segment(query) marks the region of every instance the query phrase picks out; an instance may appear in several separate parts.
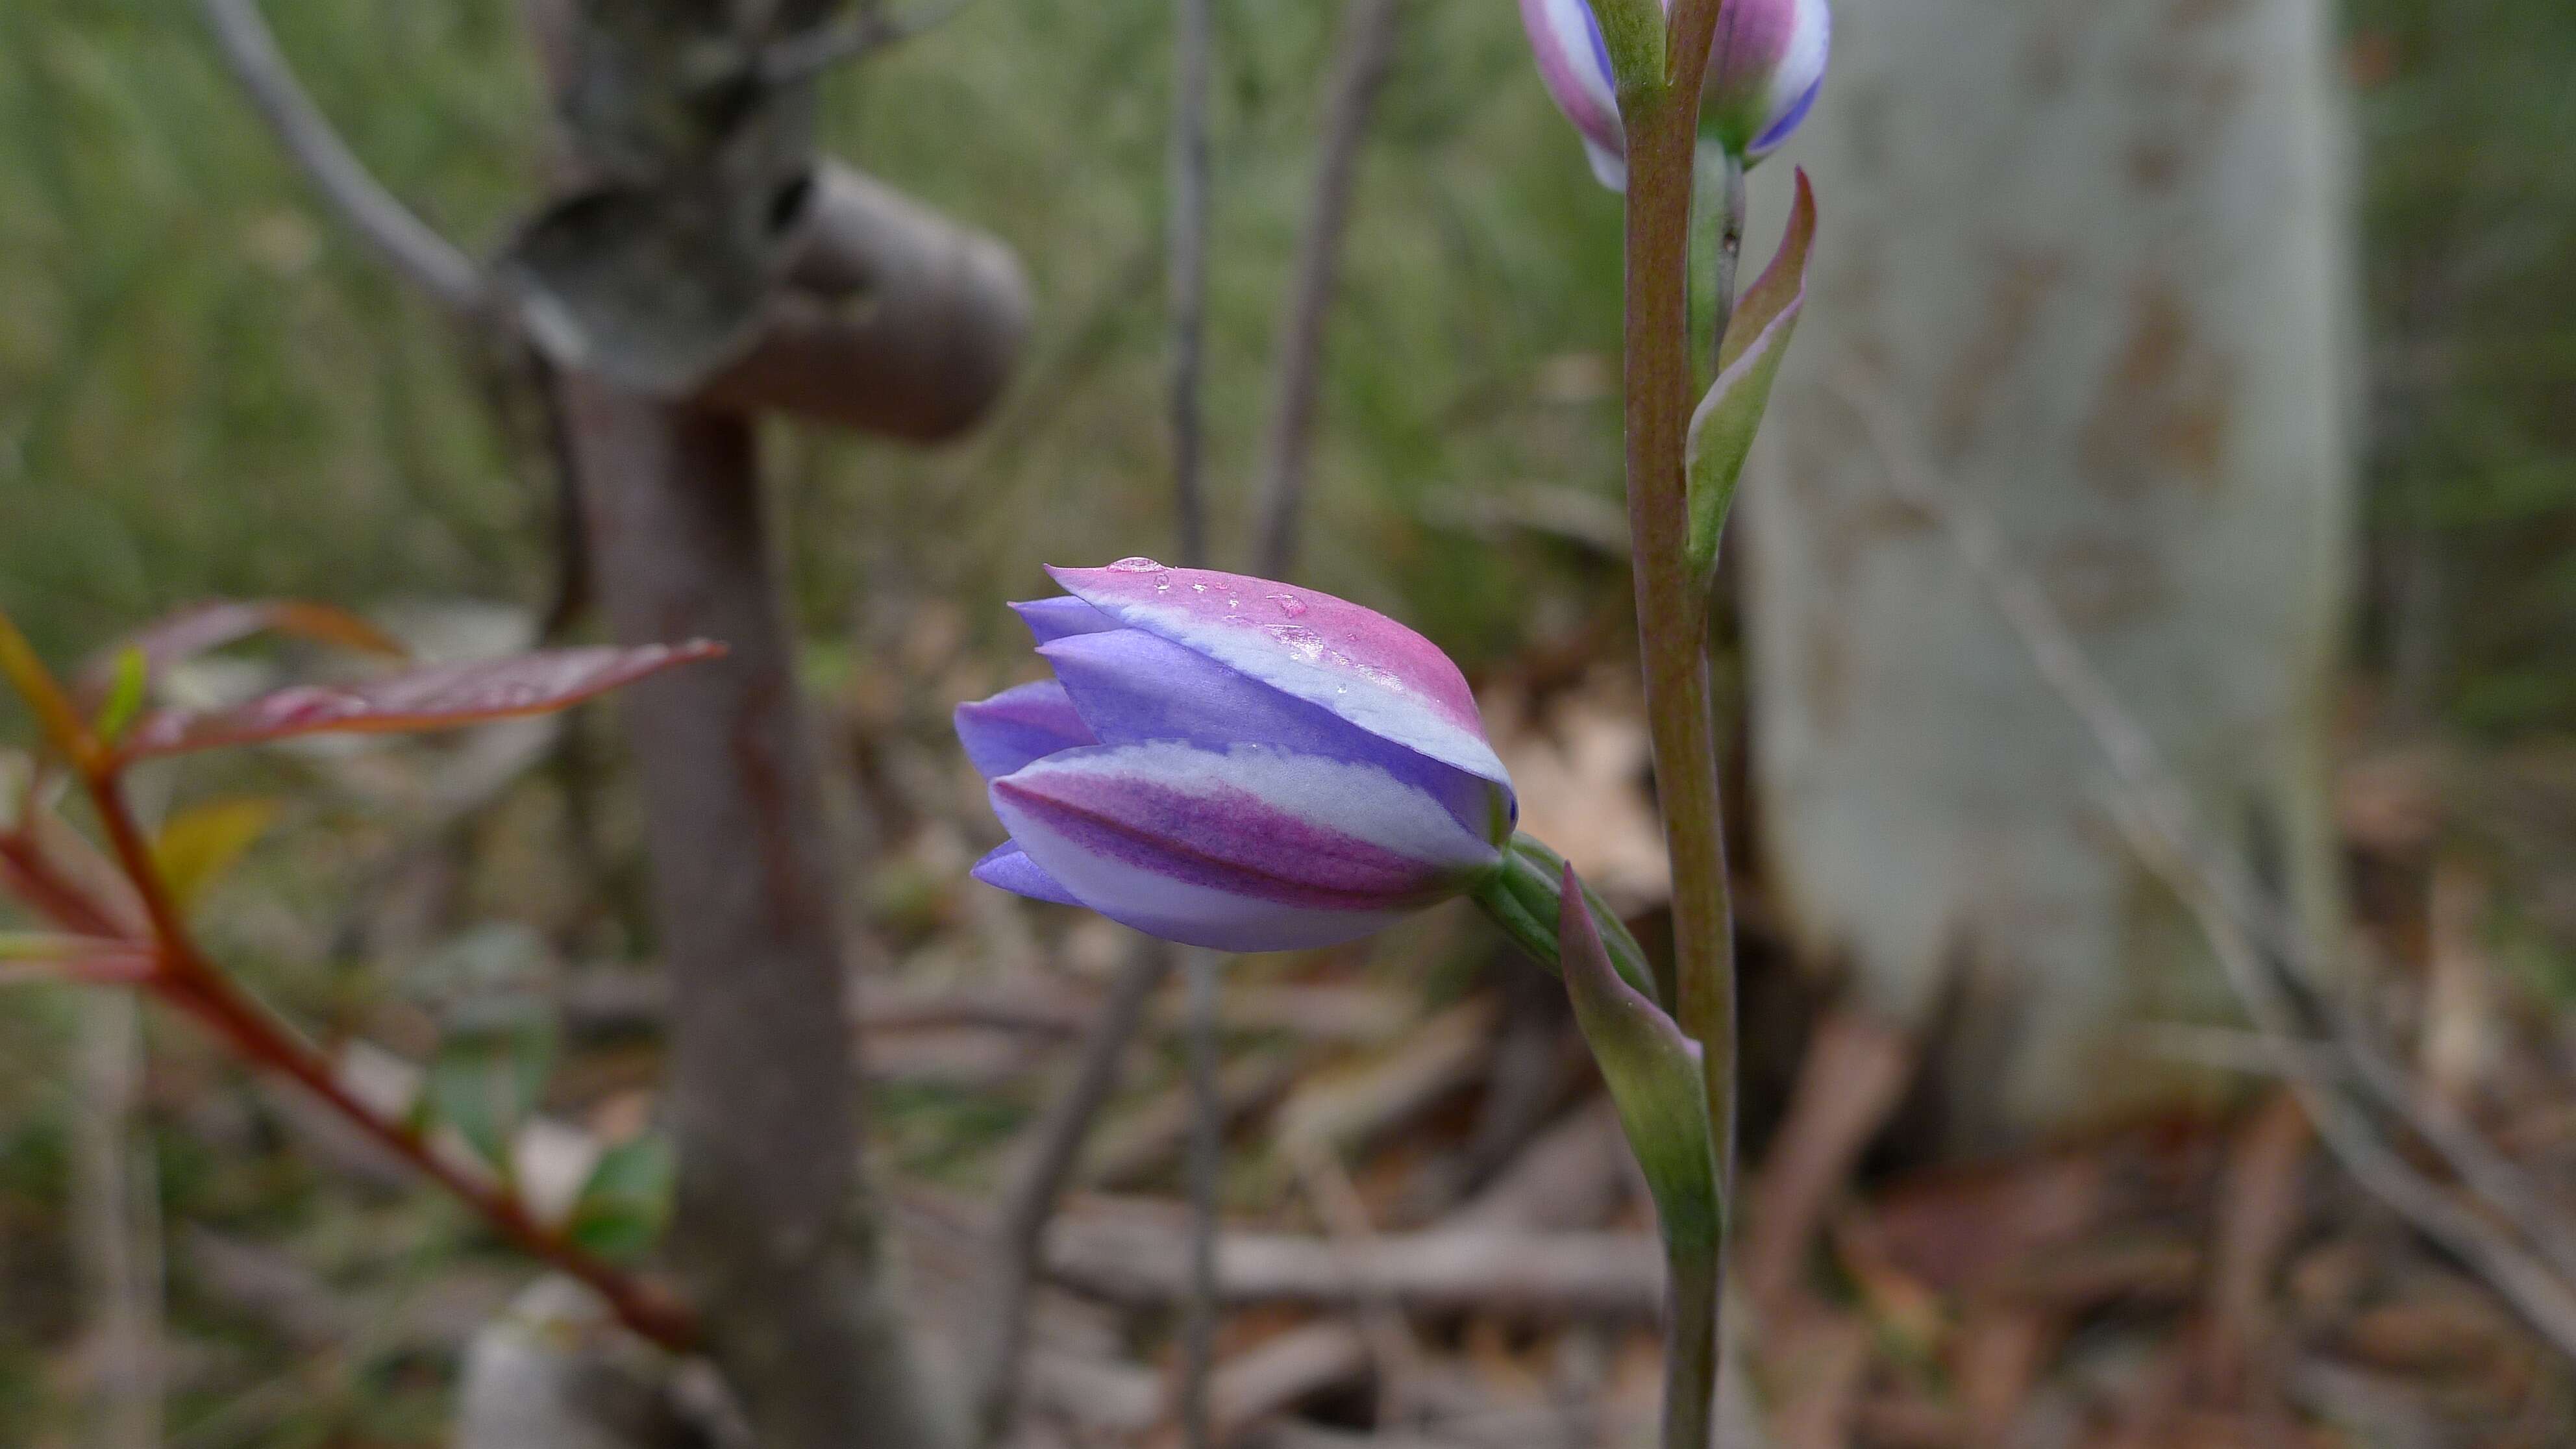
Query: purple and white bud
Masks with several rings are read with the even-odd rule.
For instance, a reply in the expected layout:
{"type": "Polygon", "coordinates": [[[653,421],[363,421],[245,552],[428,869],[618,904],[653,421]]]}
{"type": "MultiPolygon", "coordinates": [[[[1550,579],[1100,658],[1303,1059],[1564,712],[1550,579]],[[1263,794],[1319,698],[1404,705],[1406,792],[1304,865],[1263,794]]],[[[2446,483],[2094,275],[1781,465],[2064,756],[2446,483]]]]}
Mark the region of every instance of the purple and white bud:
{"type": "Polygon", "coordinates": [[[1455,665],[1427,640],[1380,614],[1329,596],[1248,577],[1129,559],[1105,568],[1050,570],[1070,596],[1017,605],[1056,676],[956,710],[956,729],[1012,839],[975,866],[976,878],[1032,898],[1083,906],[1162,939],[1230,951],[1302,949],[1351,940],[1487,883],[1501,871],[1517,808],[1509,778],[1484,735],[1473,697],[1455,665]]]}
{"type": "Polygon", "coordinates": [[[1611,190],[1625,191],[1624,127],[1618,110],[1611,58],[1589,0],[1520,0],[1520,12],[1546,88],[1579,134],[1596,177],[1611,190]]]}
{"type": "MultiPolygon", "coordinates": [[[[1718,142],[1750,164],[1778,148],[1803,121],[1820,93],[1829,56],[1831,20],[1828,0],[1724,0],[1703,93],[1703,123],[1718,142]]],[[[1624,131],[1618,110],[1611,59],[1589,0],[1520,0],[1521,14],[1547,89],[1580,135],[1596,176],[1612,190],[1625,189],[1624,131]]]]}
{"type": "Polygon", "coordinates": [[[1727,150],[1750,162],[1760,159],[1781,146],[1806,118],[1821,91],[1829,58],[1832,17],[1828,0],[1724,0],[1703,92],[1703,124],[1727,150]]]}

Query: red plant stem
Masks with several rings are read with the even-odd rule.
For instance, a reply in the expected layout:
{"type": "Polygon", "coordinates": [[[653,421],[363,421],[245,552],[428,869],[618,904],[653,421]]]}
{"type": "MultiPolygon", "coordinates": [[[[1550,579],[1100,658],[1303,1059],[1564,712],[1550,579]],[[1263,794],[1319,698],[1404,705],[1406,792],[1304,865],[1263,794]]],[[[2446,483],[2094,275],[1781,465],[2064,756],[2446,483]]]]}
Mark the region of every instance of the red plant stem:
{"type": "Polygon", "coordinates": [[[604,1261],[536,1219],[517,1193],[477,1168],[453,1160],[410,1124],[388,1119],[354,1097],[338,1079],[327,1059],[222,975],[185,955],[166,955],[162,972],[147,984],[163,1000],[196,1018],[252,1063],[293,1079],[369,1136],[473,1208],[497,1232],[533,1256],[582,1281],[601,1294],[623,1324],[673,1352],[687,1352],[695,1338],[694,1325],[683,1306],[661,1289],[604,1261]]]}
{"type": "Polygon", "coordinates": [[[196,948],[119,788],[113,765],[82,760],[81,776],[114,852],[141,897],[157,938],[159,969],[146,984],[158,996],[206,1024],[248,1061],[293,1079],[376,1141],[472,1207],[502,1236],[599,1292],[621,1321],[641,1335],[675,1352],[688,1350],[695,1330],[685,1308],[667,1294],[594,1255],[539,1220],[508,1185],[443,1155],[415,1126],[383,1116],[353,1096],[339,1080],[328,1059],[246,994],[196,948]]]}
{"type": "Polygon", "coordinates": [[[687,1309],[661,1289],[599,1258],[537,1218],[509,1184],[443,1155],[415,1126],[384,1117],[348,1092],[325,1057],[241,989],[198,949],[159,871],[153,852],[122,797],[116,753],[91,732],[5,613],[0,615],[0,674],[22,695],[47,738],[78,772],[120,868],[139,894],[153,938],[142,942],[50,863],[24,828],[0,835],[0,872],[27,902],[69,929],[147,948],[152,968],[137,983],[207,1025],[250,1062],[293,1079],[372,1138],[475,1209],[501,1236],[599,1292],[621,1321],[637,1333],[675,1352],[688,1351],[697,1336],[687,1309]]]}
{"type": "Polygon", "coordinates": [[[0,836],[0,879],[27,903],[65,929],[81,935],[123,941],[129,937],[77,884],[65,879],[40,852],[31,837],[22,831],[0,836]]]}
{"type": "Polygon", "coordinates": [[[1689,247],[1698,103],[1721,0],[1680,0],[1670,22],[1664,85],[1638,88],[1620,98],[1627,138],[1625,366],[1626,452],[1636,604],[1653,755],[1674,884],[1675,978],[1667,998],[1683,1031],[1704,1047],[1704,1086],[1718,1154],[1718,1251],[1673,1258],[1663,1443],[1697,1449],[1709,1442],[1722,1341],[1723,1245],[1731,1215],[1735,1125],[1736,1013],[1732,921],[1703,590],[1689,561],[1686,447],[1695,373],[1689,338],[1689,247]]]}

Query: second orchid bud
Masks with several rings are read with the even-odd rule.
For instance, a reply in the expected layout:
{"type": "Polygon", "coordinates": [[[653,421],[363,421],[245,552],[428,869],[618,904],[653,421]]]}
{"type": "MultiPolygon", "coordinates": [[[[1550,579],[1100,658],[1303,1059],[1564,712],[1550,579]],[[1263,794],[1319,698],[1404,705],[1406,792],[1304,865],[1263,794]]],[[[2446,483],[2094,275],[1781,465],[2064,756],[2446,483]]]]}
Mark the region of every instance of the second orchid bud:
{"type": "MultiPolygon", "coordinates": [[[[1757,161],[1784,143],[1805,119],[1822,88],[1830,44],[1831,16],[1827,0],[1724,0],[1703,91],[1703,124],[1714,141],[1746,162],[1757,161]]],[[[1596,176],[1614,191],[1626,189],[1625,144],[1611,57],[1590,0],[1521,0],[1521,13],[1545,85],[1581,137],[1596,176]]]]}

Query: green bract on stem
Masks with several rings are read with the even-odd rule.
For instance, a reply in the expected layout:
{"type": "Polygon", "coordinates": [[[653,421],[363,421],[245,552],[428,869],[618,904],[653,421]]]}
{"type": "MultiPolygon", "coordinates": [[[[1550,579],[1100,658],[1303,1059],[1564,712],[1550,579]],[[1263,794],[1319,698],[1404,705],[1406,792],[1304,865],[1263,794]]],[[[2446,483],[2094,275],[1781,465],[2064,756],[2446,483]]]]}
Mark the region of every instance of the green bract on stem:
{"type": "Polygon", "coordinates": [[[1580,1028],[1610,1091],[1625,1133],[1654,1200],[1668,1261],[1667,1296],[1671,1309],[1666,1358],[1666,1445],[1707,1445],[1718,1356],[1717,1318],[1697,1310],[1717,1288],[1725,1225],[1725,1196],[1720,1187],[1714,1135],[1702,1086],[1702,1052],[1654,1002],[1614,973],[1599,922],[1571,867],[1564,867],[1558,932],[1562,971],[1580,1028]]]}
{"type": "MultiPolygon", "coordinates": [[[[1533,958],[1553,973],[1560,972],[1559,927],[1563,881],[1571,878],[1563,856],[1528,834],[1516,834],[1506,848],[1503,864],[1474,890],[1471,897],[1484,913],[1533,958]]],[[[1652,1002],[1659,999],[1649,960],[1614,911],[1586,885],[1583,889],[1614,969],[1622,981],[1652,1002]]]]}

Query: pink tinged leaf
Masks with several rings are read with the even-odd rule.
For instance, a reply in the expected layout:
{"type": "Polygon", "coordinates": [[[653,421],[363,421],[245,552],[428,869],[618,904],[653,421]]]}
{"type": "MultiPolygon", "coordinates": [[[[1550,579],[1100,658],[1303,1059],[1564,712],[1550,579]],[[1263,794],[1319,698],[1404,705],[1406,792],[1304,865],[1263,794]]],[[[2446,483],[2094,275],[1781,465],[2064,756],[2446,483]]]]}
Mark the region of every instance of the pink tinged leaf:
{"type": "Polygon", "coordinates": [[[1804,170],[1798,172],[1795,208],[1780,253],[1739,303],[1720,350],[1721,372],[1693,416],[1688,441],[1689,558],[1700,579],[1712,579],[1725,523],[1803,306],[1806,269],[1816,229],[1815,204],[1804,170]]]}
{"type": "Polygon", "coordinates": [[[1220,752],[1169,741],[1076,750],[1050,757],[992,785],[992,804],[1027,857],[1085,906],[1164,939],[1234,951],[1302,949],[1354,939],[1469,887],[1499,861],[1496,847],[1465,830],[1435,798],[1369,765],[1246,746],[1220,752]]]}
{"type": "Polygon", "coordinates": [[[1802,167],[1796,171],[1793,209],[1779,250],[1761,275],[1744,292],[1732,314],[1718,360],[1721,371],[1733,366],[1784,313],[1803,300],[1807,270],[1818,228],[1818,213],[1811,184],[1802,167]]]}
{"type": "Polygon", "coordinates": [[[1170,568],[1141,557],[1094,569],[1050,569],[1067,591],[1123,624],[1169,640],[1291,696],[1322,707],[1361,730],[1507,788],[1510,778],[1486,739],[1472,692],[1454,663],[1428,640],[1380,613],[1315,591],[1224,572],[1170,568]]]}
{"type": "Polygon", "coordinates": [[[1083,903],[1034,862],[1015,840],[998,847],[979,860],[970,872],[974,879],[1028,898],[1062,905],[1079,906],[1083,903]]]}
{"type": "Polygon", "coordinates": [[[964,749],[979,773],[989,781],[1008,775],[1050,754],[1098,743],[1061,684],[1051,679],[1018,686],[986,700],[958,706],[953,715],[954,728],[964,749]]]}
{"type": "Polygon", "coordinates": [[[328,605],[288,600],[236,601],[212,601],[182,609],[136,631],[90,659],[78,675],[76,692],[85,704],[94,705],[108,696],[116,679],[120,659],[130,650],[140,652],[148,675],[157,677],[182,662],[263,633],[278,633],[361,652],[396,658],[407,657],[408,647],[362,617],[328,605]]]}
{"type": "Polygon", "coordinates": [[[1616,974],[1576,873],[1568,864],[1562,871],[1558,933],[1562,972],[1579,1026],[1609,1088],[1624,1130],[1656,1202],[1661,1231],[1670,1246],[1713,1252],[1721,1236],[1723,1218],[1717,1182],[1714,1138],[1703,1085],[1700,1050],[1665,1012],[1616,974]]]}
{"type": "Polygon", "coordinates": [[[210,711],[165,710],[146,717],[125,738],[120,757],[130,760],[328,733],[417,733],[551,713],[680,665],[722,656],[722,645],[700,640],[686,644],[571,649],[422,669],[355,684],[290,687],[234,707],[210,711]]]}

